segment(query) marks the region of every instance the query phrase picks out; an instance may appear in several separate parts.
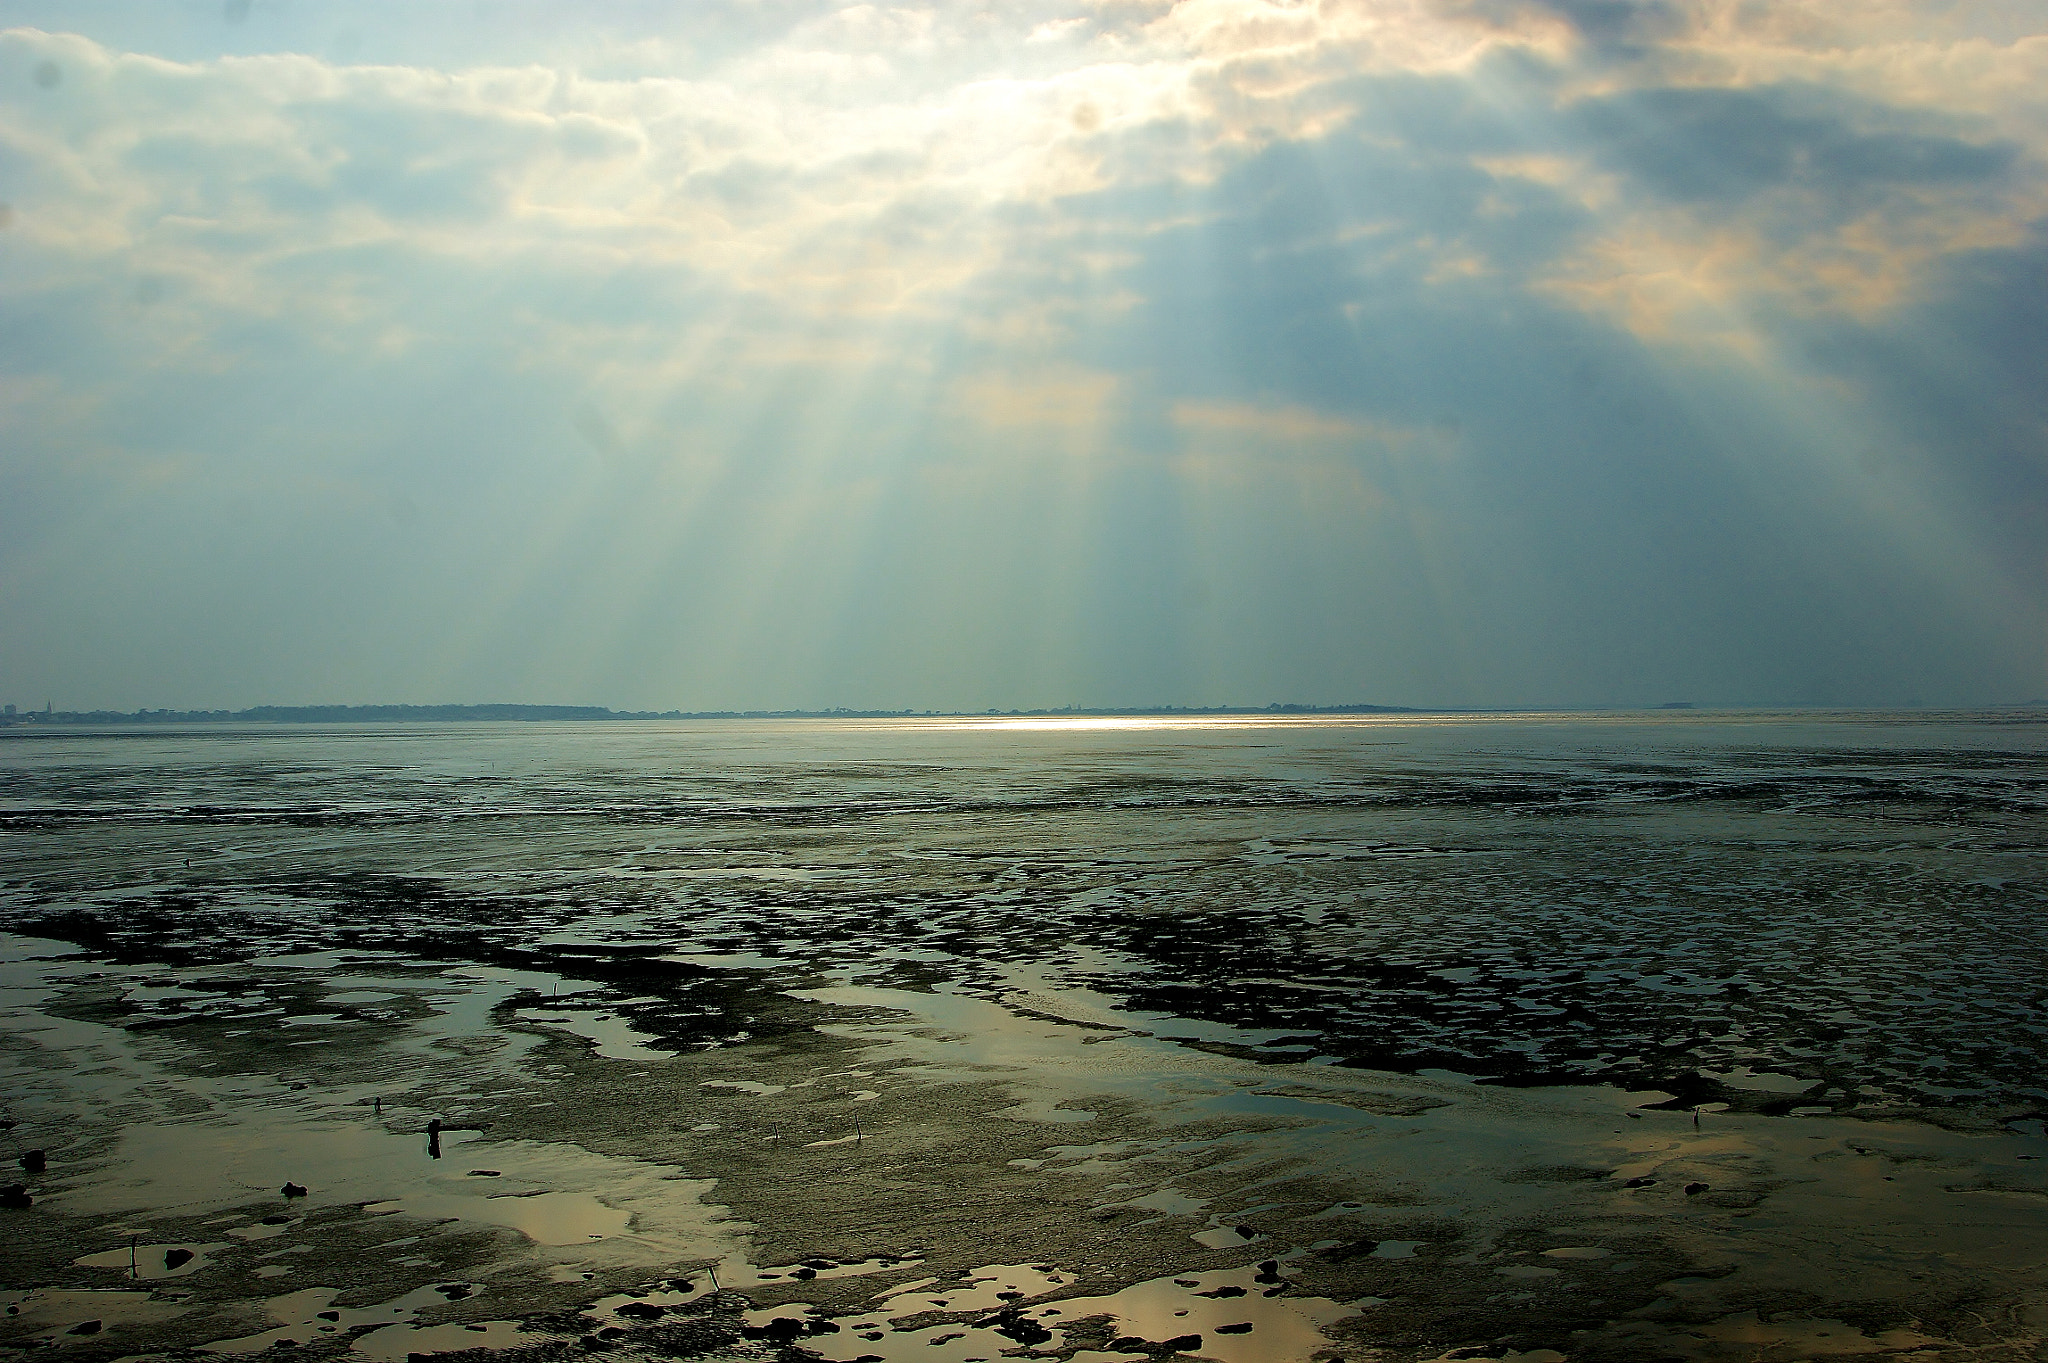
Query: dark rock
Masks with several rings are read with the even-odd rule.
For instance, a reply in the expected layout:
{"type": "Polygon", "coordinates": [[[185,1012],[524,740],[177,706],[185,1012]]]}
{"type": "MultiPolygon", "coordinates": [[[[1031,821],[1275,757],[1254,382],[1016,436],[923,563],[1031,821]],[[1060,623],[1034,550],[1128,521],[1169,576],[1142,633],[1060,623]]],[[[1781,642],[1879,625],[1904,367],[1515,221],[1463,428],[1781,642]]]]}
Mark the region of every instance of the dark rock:
{"type": "Polygon", "coordinates": [[[666,1307],[643,1302],[632,1302],[618,1308],[616,1314],[629,1318],[643,1320],[654,1320],[665,1314],[666,1307]]]}
{"type": "Polygon", "coordinates": [[[173,1271],[192,1261],[196,1257],[194,1252],[188,1249],[180,1248],[173,1248],[164,1253],[164,1263],[167,1271],[173,1271]]]}
{"type": "Polygon", "coordinates": [[[1207,1298],[1226,1298],[1241,1297],[1246,1295],[1247,1289],[1237,1286],[1222,1286],[1213,1290],[1195,1294],[1207,1298]]]}
{"type": "Polygon", "coordinates": [[[0,1208],[9,1209],[27,1209],[33,1205],[33,1200],[24,1185],[13,1184],[0,1187],[0,1208]]]}
{"type": "Polygon", "coordinates": [[[19,1158],[20,1165],[25,1172],[32,1175],[45,1172],[47,1165],[46,1152],[42,1149],[34,1149],[24,1152],[19,1158]]]}
{"type": "Polygon", "coordinates": [[[72,1335],[83,1336],[95,1335],[101,1332],[103,1326],[101,1321],[96,1318],[79,1323],[65,1333],[72,1335]]]}
{"type": "Polygon", "coordinates": [[[1710,1185],[1702,1182],[1693,1182],[1687,1184],[1684,1189],[1685,1196],[1694,1196],[1708,1191],[1710,1185]]]}
{"type": "Polygon", "coordinates": [[[1053,1337],[1052,1332],[1037,1322],[1017,1315],[996,1323],[996,1332],[1021,1344],[1029,1346],[1044,1343],[1053,1337]]]}
{"type": "Polygon", "coordinates": [[[308,1195],[308,1189],[304,1186],[288,1180],[280,1189],[282,1195],[287,1199],[300,1198],[308,1195]]]}
{"type": "Polygon", "coordinates": [[[1219,1326],[1216,1331],[1219,1334],[1233,1335],[1238,1334],[1249,1334],[1254,1326],[1248,1322],[1242,1322],[1229,1325],[1219,1326]]]}
{"type": "Polygon", "coordinates": [[[1656,1183],[1656,1179],[1646,1176],[1638,1176],[1625,1181],[1623,1186],[1629,1188],[1638,1188],[1652,1186],[1656,1183]]]}

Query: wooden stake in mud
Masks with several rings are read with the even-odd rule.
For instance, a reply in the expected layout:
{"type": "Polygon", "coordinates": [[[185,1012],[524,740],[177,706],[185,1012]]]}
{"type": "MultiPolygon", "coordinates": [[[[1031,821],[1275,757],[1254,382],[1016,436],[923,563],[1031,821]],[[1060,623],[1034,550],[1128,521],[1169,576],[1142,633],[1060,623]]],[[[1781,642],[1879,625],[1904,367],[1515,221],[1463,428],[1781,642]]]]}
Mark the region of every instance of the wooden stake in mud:
{"type": "Polygon", "coordinates": [[[139,1271],[137,1265],[137,1235],[131,1233],[130,1253],[131,1261],[131,1279],[139,1278],[139,1271]]]}

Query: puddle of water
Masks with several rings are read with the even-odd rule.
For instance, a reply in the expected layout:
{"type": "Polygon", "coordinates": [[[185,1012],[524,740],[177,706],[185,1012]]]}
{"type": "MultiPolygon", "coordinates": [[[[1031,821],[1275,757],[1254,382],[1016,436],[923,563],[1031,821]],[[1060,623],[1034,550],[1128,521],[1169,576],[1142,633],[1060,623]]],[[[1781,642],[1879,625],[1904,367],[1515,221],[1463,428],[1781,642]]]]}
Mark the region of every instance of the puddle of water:
{"type": "Polygon", "coordinates": [[[1228,1249],[1252,1244],[1264,1238],[1249,1227],[1229,1226],[1215,1226],[1192,1234],[1190,1238],[1209,1249],[1228,1249]]]}
{"type": "Polygon", "coordinates": [[[47,1338],[60,1339],[85,1323],[99,1321],[102,1331],[117,1338],[127,1328],[152,1325],[181,1314],[183,1308],[174,1302],[156,1299],[150,1291],[46,1289],[0,1291],[0,1308],[12,1308],[8,1321],[48,1333],[47,1338]]]}
{"type": "Polygon", "coordinates": [[[244,1226],[231,1227],[226,1233],[236,1238],[251,1242],[274,1238],[285,1234],[301,1222],[302,1218],[287,1217],[281,1215],[260,1220],[244,1226]]]}
{"type": "Polygon", "coordinates": [[[1820,1085],[1820,1081],[1789,1075],[1766,1072],[1756,1072],[1744,1067],[1724,1072],[1701,1070],[1702,1075],[1733,1088],[1785,1094],[1803,1093],[1820,1085]]]}
{"type": "Polygon", "coordinates": [[[79,1266],[115,1269],[138,1280],[149,1281],[186,1277],[211,1265],[210,1254],[229,1247],[227,1242],[199,1244],[171,1242],[156,1244],[123,1245],[119,1248],[78,1257],[72,1261],[79,1266]]]}
{"type": "Polygon", "coordinates": [[[732,1089],[756,1096],[770,1096],[786,1091],[789,1086],[755,1081],[737,1080],[709,1080],[700,1082],[700,1087],[732,1089]]]}
{"type": "Polygon", "coordinates": [[[1096,1111],[1064,1107],[1058,1101],[1032,1100],[998,1111],[995,1115],[1022,1121],[1055,1124],[1080,1123],[1094,1120],[1097,1115],[1096,1111]]]}
{"type": "Polygon", "coordinates": [[[515,1015],[519,1020],[575,1035],[592,1042],[594,1052],[601,1057],[615,1060],[641,1062],[666,1062],[674,1059],[673,1053],[647,1044],[657,1038],[633,1027],[631,1023],[617,1015],[599,1012],[572,1011],[538,1007],[516,1009],[515,1015]]]}
{"type": "MultiPolygon", "coordinates": [[[[1272,1263],[1151,1280],[1109,1295],[1030,1304],[1071,1281],[1048,1265],[998,1265],[980,1269],[952,1286],[927,1278],[878,1295],[876,1310],[843,1315],[830,1323],[839,1329],[811,1335],[816,1319],[801,1303],[754,1311],[747,1323],[760,1328],[778,1320],[804,1325],[801,1346],[831,1363],[850,1363],[863,1358],[902,1363],[994,1363],[1006,1356],[1061,1350],[1073,1324],[1109,1316],[1116,1337],[1154,1342],[1183,1341],[1180,1351],[1221,1363],[1302,1363],[1330,1347],[1327,1328],[1359,1311],[1322,1298],[1266,1297],[1283,1282],[1272,1263]],[[902,1324],[931,1314],[969,1317],[909,1328],[902,1324]]],[[[1144,1358],[1146,1353],[1113,1348],[1077,1352],[1073,1357],[1111,1363],[1144,1358]]]]}
{"type": "MultiPolygon", "coordinates": [[[[428,1157],[425,1113],[394,1103],[372,1104],[390,1086],[376,1083],[318,1089],[263,1073],[208,1077],[166,1071],[150,1057],[171,1043],[160,1036],[50,1017],[38,1010],[53,991],[82,978],[118,975],[118,969],[53,951],[47,958],[0,961],[0,1031],[47,1054],[38,1065],[7,1067],[26,1107],[69,1111],[71,1124],[119,1131],[117,1142],[87,1170],[68,1168],[53,1141],[51,1186],[37,1187],[37,1203],[66,1216],[100,1218],[241,1212],[222,1233],[247,1243],[305,1235],[304,1210],[356,1205],[450,1225],[507,1227],[520,1232],[544,1259],[572,1248],[580,1262],[627,1265],[738,1257],[743,1230],[702,1200],[712,1181],[682,1178],[671,1166],[597,1155],[567,1142],[489,1142],[473,1131],[442,1130],[440,1161],[428,1157]],[[287,1181],[310,1190],[303,1199],[281,1196],[287,1181]],[[469,1176],[472,1169],[496,1171],[490,1178],[469,1176]]],[[[525,972],[467,969],[408,984],[407,992],[433,999],[436,1008],[393,1049],[423,1048],[437,1072],[447,1070],[448,1055],[430,1049],[434,1039],[465,1028],[504,1034],[489,1021],[492,1006],[522,989],[548,990],[548,977],[525,972]]],[[[206,1246],[153,1245],[136,1249],[136,1270],[143,1279],[190,1275],[206,1267],[206,1246]],[[168,1269],[162,1254],[183,1248],[196,1251],[192,1260],[168,1269]]],[[[344,952],[271,960],[272,967],[335,968],[344,952]]],[[[124,1243],[88,1258],[89,1265],[127,1271],[129,1248],[124,1243]]],[[[348,975],[345,983],[367,985],[371,977],[348,975]]]]}
{"type": "Polygon", "coordinates": [[[1359,1314],[1358,1308],[1321,1298],[1263,1295],[1280,1281],[1279,1276],[1255,1265],[1229,1270],[1186,1274],[1146,1281],[1107,1296],[1067,1299],[1030,1311],[1030,1316],[1064,1339],[1064,1325],[1096,1316],[1111,1316],[1118,1336],[1161,1343],[1200,1334],[1200,1343],[1184,1345],[1181,1351],[1221,1363],[1299,1363],[1332,1346],[1326,1332],[1331,1325],[1359,1314]]]}
{"type": "MultiPolygon", "coordinates": [[[[178,1210],[186,1212],[246,1204],[293,1177],[311,1189],[306,1205],[358,1204],[373,1214],[396,1212],[422,1219],[510,1227],[540,1246],[564,1246],[624,1238],[640,1241],[642,1261],[697,1257],[726,1248],[726,1235],[715,1227],[716,1212],[699,1201],[712,1182],[679,1178],[668,1167],[592,1154],[568,1143],[487,1142],[468,1132],[443,1131],[443,1162],[426,1158],[420,1137],[365,1123],[347,1126],[258,1112],[200,1123],[168,1123],[138,1127],[123,1135],[117,1176],[54,1198],[72,1213],[178,1210]],[[467,1169],[485,1162],[498,1173],[488,1180],[469,1176],[467,1169]]],[[[284,1235],[295,1225],[258,1223],[228,1232],[247,1241],[284,1235]]]]}
{"type": "MultiPolygon", "coordinates": [[[[362,1327],[406,1326],[421,1311],[480,1294],[486,1289],[479,1283],[441,1284],[420,1287],[392,1300],[365,1307],[335,1307],[331,1304],[341,1289],[323,1286],[309,1287],[266,1300],[263,1308],[277,1325],[261,1332],[202,1345],[203,1352],[234,1355],[254,1353],[278,1347],[301,1347],[323,1336],[343,1334],[362,1327]]],[[[365,1338],[387,1333],[379,1328],[365,1338]]]]}
{"type": "Polygon", "coordinates": [[[920,1290],[924,1284],[906,1284],[879,1295],[889,1320],[904,1319],[928,1312],[941,1311],[949,1314],[996,1310],[1014,1301],[1041,1296],[1072,1281],[1047,1265],[992,1265],[975,1270],[951,1288],[920,1290]]]}
{"type": "Polygon", "coordinates": [[[680,953],[661,956],[660,960],[719,970],[784,970],[801,968],[804,962],[762,954],[736,952],[732,953],[680,953]]]}
{"type": "Polygon", "coordinates": [[[1049,1337],[1043,1329],[1016,1325],[1021,1313],[1004,1320],[996,1312],[1047,1293],[1071,1280],[1046,1265],[992,1265],[977,1270],[948,1286],[937,1286],[939,1279],[925,1278],[877,1294],[875,1309],[826,1322],[817,1319],[806,1304],[798,1303],[748,1313],[748,1324],[757,1328],[772,1326],[775,1321],[794,1322],[822,1332],[802,1338],[801,1346],[829,1363],[850,1363],[859,1359],[884,1359],[896,1363],[996,1363],[1006,1350],[1017,1350],[1021,1343],[997,1328],[1025,1329],[1032,1338],[1049,1337]],[[910,1329],[897,1323],[932,1314],[982,1316],[982,1320],[952,1321],[910,1329]]]}

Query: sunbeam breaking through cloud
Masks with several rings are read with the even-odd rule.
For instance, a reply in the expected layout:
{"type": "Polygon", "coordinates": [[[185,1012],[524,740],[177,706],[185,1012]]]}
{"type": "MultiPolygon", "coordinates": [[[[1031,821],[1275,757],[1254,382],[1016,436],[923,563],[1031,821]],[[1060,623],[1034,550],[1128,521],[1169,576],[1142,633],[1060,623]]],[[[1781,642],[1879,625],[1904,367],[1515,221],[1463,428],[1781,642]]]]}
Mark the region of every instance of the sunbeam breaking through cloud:
{"type": "Polygon", "coordinates": [[[651,708],[1104,706],[1370,700],[1451,706],[1662,702],[1880,704],[2018,700],[2048,691],[2048,384],[2048,27],[2028,4],[1751,5],[1705,0],[924,4],[501,5],[487,26],[455,7],[9,3],[0,73],[0,687],[90,706],[554,698],[651,708]]]}

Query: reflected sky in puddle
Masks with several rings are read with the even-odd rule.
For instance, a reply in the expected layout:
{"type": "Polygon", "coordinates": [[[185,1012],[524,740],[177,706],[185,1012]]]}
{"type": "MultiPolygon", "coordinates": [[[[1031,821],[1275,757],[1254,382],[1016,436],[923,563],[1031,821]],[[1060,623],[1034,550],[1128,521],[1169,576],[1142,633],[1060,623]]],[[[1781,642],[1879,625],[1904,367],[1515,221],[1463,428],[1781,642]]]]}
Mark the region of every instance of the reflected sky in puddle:
{"type": "MultiPolygon", "coordinates": [[[[0,968],[0,1033],[15,1056],[36,1055],[37,1063],[23,1064],[1,1051],[15,1116],[50,1134],[51,1172],[36,1180],[36,1206],[84,1220],[107,1220],[105,1248],[78,1257],[78,1266],[124,1277],[136,1277],[202,1281],[219,1251],[238,1243],[265,1246],[260,1262],[243,1266],[262,1278],[315,1271],[334,1209],[355,1207],[392,1220],[394,1253],[432,1273],[434,1237],[491,1227],[517,1231],[531,1257],[575,1270],[721,1259],[745,1262],[745,1229],[703,1198],[712,1182],[684,1177],[674,1166],[596,1154],[569,1142],[495,1141],[451,1125],[439,1135],[443,1159],[429,1158],[425,1126],[433,1111],[398,1101],[389,1082],[317,1087],[272,1075],[175,1072],[154,1062],[166,1041],[41,1012],[53,991],[81,984],[131,985],[128,972],[83,960],[67,949],[14,939],[0,968]],[[215,1238],[171,1243],[149,1234],[150,1218],[206,1217],[215,1238]],[[72,1142],[54,1136],[60,1128],[111,1142],[84,1165],[68,1157],[72,1142]],[[281,1195],[287,1180],[310,1190],[300,1199],[281,1195]]],[[[267,971],[332,969],[328,984],[431,1005],[389,1047],[430,1057],[444,1071],[450,1056],[429,1050],[437,1039],[492,1033],[491,1009],[517,991],[552,989],[550,976],[473,968],[429,977],[365,975],[352,954],[322,953],[269,959],[267,971]]],[[[42,1315],[101,1309],[98,1293],[81,1301],[44,1294],[34,1309],[42,1315]]],[[[465,1078],[487,1081],[509,1069],[502,1054],[465,1068],[465,1078]]],[[[258,973],[210,967],[182,974],[219,981],[258,973]]],[[[464,1331],[466,1344],[498,1343],[503,1333],[464,1331]]],[[[188,979],[175,989],[196,999],[210,994],[188,979]]],[[[279,1318],[295,1329],[294,1293],[279,1318]]],[[[173,985],[150,984],[158,998],[172,997],[173,985]]],[[[26,1320],[30,1309],[17,1298],[15,1320],[26,1320]]]]}
{"type": "Polygon", "coordinates": [[[609,1012],[581,1012],[529,1007],[517,1009],[514,1015],[522,1022],[559,1030],[592,1041],[595,1054],[614,1061],[661,1062],[673,1059],[673,1053],[645,1044],[655,1038],[636,1029],[625,1019],[609,1012]]]}
{"type": "Polygon", "coordinates": [[[1112,1294],[1040,1300],[1071,1283],[1071,1277],[1045,1265],[984,1266],[950,1286],[929,1278],[884,1292],[870,1312],[844,1313],[826,1327],[800,1303],[750,1312],[750,1326],[803,1325],[801,1346],[831,1363],[879,1359],[894,1363],[993,1363],[1004,1356],[1070,1349],[1070,1337],[1083,1322],[1106,1320],[1112,1348],[1088,1353],[1097,1359],[1123,1357],[1141,1341],[1155,1346],[1178,1340],[1180,1352],[1222,1363],[1302,1363],[1331,1346],[1326,1329],[1360,1311],[1322,1298],[1285,1297],[1284,1264],[1269,1261],[1237,1269],[1186,1274],[1142,1282],[1112,1294]],[[935,1315],[947,1317],[934,1323],[917,1323],[935,1315]]]}
{"type": "Polygon", "coordinates": [[[208,1243],[166,1242],[132,1245],[75,1258],[73,1262],[80,1266],[119,1270],[132,1280],[157,1281],[185,1277],[211,1267],[210,1254],[228,1247],[227,1242],[208,1243]]]}

